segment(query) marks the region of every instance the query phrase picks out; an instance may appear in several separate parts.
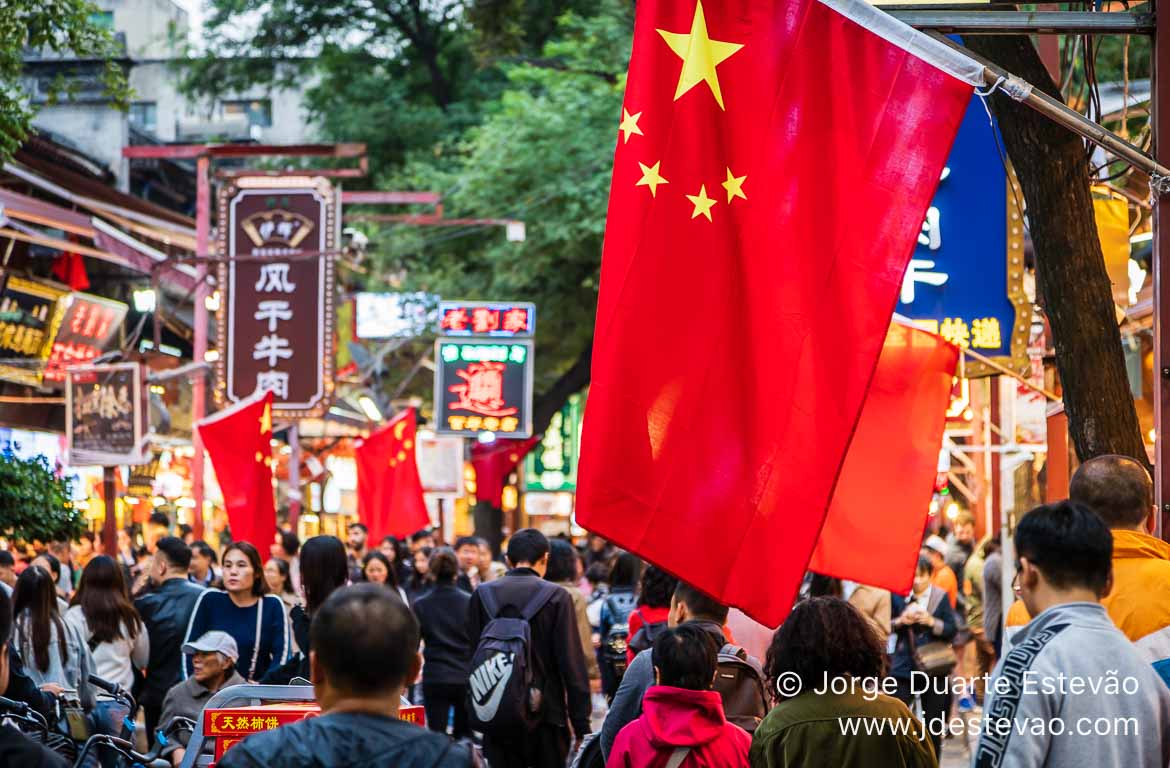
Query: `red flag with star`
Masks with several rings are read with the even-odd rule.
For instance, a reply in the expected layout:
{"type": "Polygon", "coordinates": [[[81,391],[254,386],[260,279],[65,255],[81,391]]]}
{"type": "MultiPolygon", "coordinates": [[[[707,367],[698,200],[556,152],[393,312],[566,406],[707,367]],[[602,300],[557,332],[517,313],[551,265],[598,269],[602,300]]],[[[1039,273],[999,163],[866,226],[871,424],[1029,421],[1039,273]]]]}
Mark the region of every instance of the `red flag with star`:
{"type": "Polygon", "coordinates": [[[248,541],[265,552],[276,530],[276,520],[273,481],[274,462],[271,448],[273,395],[270,390],[252,396],[199,422],[197,426],[205,448],[211,460],[222,494],[234,541],[248,541]]]}
{"type": "Polygon", "coordinates": [[[773,627],[787,614],[813,550],[890,322],[904,270],[981,67],[859,0],[640,0],[612,179],[577,500],[578,522],[773,627]]]}
{"type": "Polygon", "coordinates": [[[359,443],[355,450],[357,470],[358,515],[369,529],[370,540],[377,542],[389,534],[401,538],[429,526],[430,520],[426,507],[416,459],[417,417],[414,408],[408,408],[397,415],[383,427],[359,443]]]}

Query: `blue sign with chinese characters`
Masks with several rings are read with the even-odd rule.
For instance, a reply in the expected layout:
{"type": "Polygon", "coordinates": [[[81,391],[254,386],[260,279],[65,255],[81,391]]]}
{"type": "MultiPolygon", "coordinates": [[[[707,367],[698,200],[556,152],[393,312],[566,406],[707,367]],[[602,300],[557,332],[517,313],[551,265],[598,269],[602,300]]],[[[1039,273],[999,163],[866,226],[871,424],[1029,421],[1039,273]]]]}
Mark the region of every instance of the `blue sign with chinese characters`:
{"type": "Polygon", "coordinates": [[[896,312],[957,344],[991,358],[1013,358],[1026,348],[1029,318],[1017,323],[1017,308],[1027,307],[1027,299],[1023,295],[1023,225],[1009,184],[1014,184],[1002,160],[997,127],[991,122],[979,97],[971,100],[925,220],[903,282],[896,312]]]}

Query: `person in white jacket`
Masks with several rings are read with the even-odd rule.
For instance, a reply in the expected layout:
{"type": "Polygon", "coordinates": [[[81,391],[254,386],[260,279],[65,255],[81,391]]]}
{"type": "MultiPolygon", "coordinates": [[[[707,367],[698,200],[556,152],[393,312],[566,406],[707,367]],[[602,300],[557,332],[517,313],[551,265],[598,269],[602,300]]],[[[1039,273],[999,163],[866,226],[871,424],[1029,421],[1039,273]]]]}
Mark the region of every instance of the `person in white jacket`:
{"type": "MultiPolygon", "coordinates": [[[[96,676],[128,690],[132,687],[135,667],[144,668],[149,656],[149,640],[146,628],[130,600],[122,569],[112,557],[96,556],[85,567],[71,605],[65,615],[65,621],[75,627],[91,648],[96,676]]],[[[129,713],[128,707],[99,691],[95,711],[96,726],[104,733],[119,735],[123,732],[123,720],[129,713]]]]}
{"type": "Polygon", "coordinates": [[[1010,640],[989,684],[974,768],[1097,768],[1110,765],[1131,768],[1165,768],[1170,762],[1170,690],[1143,656],[1110,619],[1099,600],[1111,590],[1112,535],[1104,523],[1089,507],[1067,501],[1032,509],[1018,524],[1014,539],[1018,562],[1015,588],[1033,619],[1010,640]]]}

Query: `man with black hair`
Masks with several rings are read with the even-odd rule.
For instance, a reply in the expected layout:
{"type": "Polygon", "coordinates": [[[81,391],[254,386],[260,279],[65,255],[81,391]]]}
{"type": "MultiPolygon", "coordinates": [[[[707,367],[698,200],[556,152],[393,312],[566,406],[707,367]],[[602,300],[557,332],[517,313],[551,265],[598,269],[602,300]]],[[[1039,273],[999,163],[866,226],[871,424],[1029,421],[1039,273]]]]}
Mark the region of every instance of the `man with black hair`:
{"type": "Polygon", "coordinates": [[[347,527],[347,538],[348,560],[351,582],[356,583],[363,580],[363,565],[362,561],[367,552],[368,529],[366,525],[360,522],[352,522],[347,527]]]}
{"type": "Polygon", "coordinates": [[[408,607],[392,592],[376,584],[362,584],[335,590],[314,614],[311,630],[310,672],[321,715],[252,736],[228,750],[218,764],[224,768],[321,768],[384,765],[400,768],[463,768],[477,764],[471,745],[398,719],[403,693],[418,676],[421,664],[419,650],[420,626],[408,607]]]}
{"type": "Polygon", "coordinates": [[[15,559],[10,551],[6,550],[0,550],[0,590],[4,591],[10,598],[17,579],[15,571],[15,559]]]}
{"type": "Polygon", "coordinates": [[[135,600],[135,606],[145,625],[150,641],[145,683],[139,699],[144,712],[145,724],[149,738],[153,740],[167,692],[180,681],[182,656],[181,649],[196,602],[205,589],[187,579],[193,551],[178,537],[164,536],[158,540],[148,573],[153,589],[135,600]]]}
{"type": "Polygon", "coordinates": [[[188,579],[200,587],[211,587],[217,580],[218,576],[216,572],[217,556],[213,548],[206,541],[198,540],[190,545],[191,557],[188,579]]]}
{"type": "Polygon", "coordinates": [[[459,588],[469,593],[473,592],[480,584],[479,561],[480,553],[477,539],[472,536],[462,536],[456,540],[454,550],[458,559],[459,569],[459,575],[454,584],[459,588]]]}
{"type": "MultiPolygon", "coordinates": [[[[19,766],[23,768],[65,768],[67,764],[62,758],[38,743],[30,739],[13,726],[0,723],[0,766],[19,766]]],[[[0,589],[0,694],[11,698],[9,689],[11,667],[13,660],[11,637],[13,622],[12,603],[7,594],[0,589]]]]}
{"type": "Polygon", "coordinates": [[[170,531],[170,518],[164,513],[156,511],[151,513],[144,531],[144,538],[145,546],[148,552],[153,555],[157,547],[157,543],[160,539],[169,535],[170,531]]]}
{"type": "Polygon", "coordinates": [[[529,528],[516,531],[509,540],[506,558],[511,569],[501,578],[481,585],[472,596],[468,611],[469,636],[476,647],[486,626],[496,617],[519,618],[533,596],[547,587],[552,587],[546,600],[529,622],[534,687],[542,692],[543,704],[539,723],[532,731],[520,730],[512,732],[493,731],[484,734],[484,752],[492,768],[519,768],[563,765],[570,750],[569,723],[578,740],[590,732],[591,698],[589,682],[572,602],[566,591],[542,580],[548,566],[549,546],[547,538],[537,530],[529,528]],[[494,616],[485,606],[485,592],[499,610],[494,616]]]}
{"type": "Polygon", "coordinates": [[[1129,457],[1114,455],[1094,457],[1081,464],[1071,479],[1069,489],[1070,499],[1082,503],[1096,513],[1111,530],[1113,541],[1113,590],[1101,601],[1111,619],[1170,684],[1170,544],[1150,535],[1155,521],[1153,483],[1145,467],[1129,457]]]}
{"type": "MultiPolygon", "coordinates": [[[[651,648],[638,654],[627,668],[611,704],[602,727],[600,739],[603,753],[608,756],[620,731],[642,714],[643,700],[648,689],[655,684],[655,674],[651,648]]],[[[724,628],[728,613],[728,608],[686,582],[679,581],[674,591],[668,616],[668,626],[690,625],[705,632],[711,639],[718,651],[726,642],[724,628]]],[[[759,667],[759,662],[753,658],[754,663],[759,667]]]]}
{"type": "Polygon", "coordinates": [[[1170,764],[1170,690],[1111,620],[1099,600],[1110,591],[1112,536],[1100,517],[1079,502],[1067,501],[1035,508],[1021,519],[1014,536],[1017,559],[1017,591],[1033,619],[1013,637],[996,669],[985,709],[985,721],[975,759],[975,768],[1011,768],[1020,767],[1083,768],[1106,766],[1161,768],[1170,764]]]}

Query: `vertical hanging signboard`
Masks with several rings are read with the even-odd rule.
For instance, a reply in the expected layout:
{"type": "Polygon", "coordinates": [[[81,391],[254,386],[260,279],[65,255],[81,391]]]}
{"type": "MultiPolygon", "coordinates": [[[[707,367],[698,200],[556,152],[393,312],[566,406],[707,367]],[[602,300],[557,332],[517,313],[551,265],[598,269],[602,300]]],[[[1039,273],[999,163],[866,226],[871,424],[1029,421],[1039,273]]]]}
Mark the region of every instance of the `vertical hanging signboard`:
{"type": "Polygon", "coordinates": [[[327,411],[334,385],[334,254],[337,248],[337,194],[326,178],[301,176],[247,176],[231,179],[221,188],[219,198],[219,248],[227,258],[218,271],[223,296],[217,318],[219,352],[216,397],[220,406],[239,402],[260,389],[274,392],[273,415],[286,418],[319,417],[327,411]]]}

